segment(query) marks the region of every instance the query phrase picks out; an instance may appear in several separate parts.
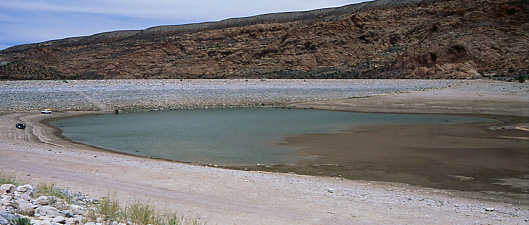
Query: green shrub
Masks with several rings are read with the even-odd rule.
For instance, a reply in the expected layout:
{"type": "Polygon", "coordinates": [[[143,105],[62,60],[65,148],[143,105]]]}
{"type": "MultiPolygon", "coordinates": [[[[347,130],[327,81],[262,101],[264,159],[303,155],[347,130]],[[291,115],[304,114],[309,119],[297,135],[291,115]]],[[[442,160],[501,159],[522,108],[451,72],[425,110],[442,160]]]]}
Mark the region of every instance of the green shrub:
{"type": "Polygon", "coordinates": [[[11,223],[15,225],[30,225],[31,223],[30,224],[30,219],[26,218],[17,218],[19,219],[12,220],[11,223]]]}
{"type": "Polygon", "coordinates": [[[126,212],[127,218],[134,224],[159,224],[155,222],[156,220],[156,212],[154,208],[150,205],[141,203],[137,202],[127,207],[126,212]]]}
{"type": "Polygon", "coordinates": [[[118,200],[114,200],[109,196],[108,196],[102,200],[96,207],[96,214],[102,217],[104,221],[108,222],[108,224],[112,224],[115,221],[119,221],[121,209],[120,204],[118,200]]]}

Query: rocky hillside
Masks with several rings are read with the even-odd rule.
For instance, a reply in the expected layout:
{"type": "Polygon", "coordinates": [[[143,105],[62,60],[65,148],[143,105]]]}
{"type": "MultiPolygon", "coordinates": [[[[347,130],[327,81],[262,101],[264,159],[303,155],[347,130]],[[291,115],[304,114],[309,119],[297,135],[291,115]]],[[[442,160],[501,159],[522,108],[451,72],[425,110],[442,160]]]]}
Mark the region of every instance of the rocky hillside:
{"type": "Polygon", "coordinates": [[[525,74],[529,73],[529,2],[525,0],[380,0],[335,8],[301,12],[272,14],[207,23],[173,26],[165,26],[136,31],[119,31],[12,47],[0,52],[0,79],[107,79],[130,78],[358,78],[463,78],[525,74]]]}

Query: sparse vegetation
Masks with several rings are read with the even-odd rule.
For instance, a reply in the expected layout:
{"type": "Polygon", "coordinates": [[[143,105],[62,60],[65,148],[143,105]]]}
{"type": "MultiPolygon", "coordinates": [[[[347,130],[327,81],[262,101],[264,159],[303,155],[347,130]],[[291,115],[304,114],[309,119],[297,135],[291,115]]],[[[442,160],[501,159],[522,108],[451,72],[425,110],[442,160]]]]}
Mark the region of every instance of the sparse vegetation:
{"type": "Polygon", "coordinates": [[[106,224],[118,223],[137,224],[165,225],[200,224],[197,220],[193,220],[183,216],[180,216],[177,212],[165,211],[160,211],[151,205],[137,201],[130,205],[122,207],[122,206],[119,202],[109,195],[101,201],[93,204],[93,206],[87,218],[88,221],[98,221],[98,219],[106,224]]]}
{"type": "Polygon", "coordinates": [[[8,175],[1,173],[0,174],[0,185],[5,184],[12,184],[17,185],[18,183],[16,176],[8,175]]]}
{"type": "Polygon", "coordinates": [[[72,201],[72,196],[65,193],[65,191],[57,187],[53,184],[49,185],[45,184],[40,184],[37,188],[36,190],[36,194],[39,196],[53,196],[66,201],[66,202],[70,204],[72,201]]]}
{"type": "Polygon", "coordinates": [[[100,201],[99,200],[99,204],[94,204],[93,210],[90,212],[88,217],[95,222],[99,216],[104,221],[109,223],[107,224],[111,224],[115,221],[118,221],[120,216],[119,216],[121,209],[119,202],[120,201],[114,200],[109,196],[108,196],[100,201]]]}
{"type": "Polygon", "coordinates": [[[11,221],[12,224],[17,225],[29,225],[31,224],[29,219],[27,218],[21,217],[23,218],[14,219],[16,220],[11,221]]]}

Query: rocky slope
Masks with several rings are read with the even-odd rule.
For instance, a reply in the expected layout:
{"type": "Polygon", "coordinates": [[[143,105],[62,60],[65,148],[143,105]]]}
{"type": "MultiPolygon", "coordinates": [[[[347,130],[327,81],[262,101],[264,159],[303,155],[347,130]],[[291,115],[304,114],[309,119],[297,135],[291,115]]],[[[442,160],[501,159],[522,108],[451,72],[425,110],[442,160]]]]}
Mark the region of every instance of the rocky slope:
{"type": "Polygon", "coordinates": [[[468,78],[486,76],[526,76],[529,70],[529,2],[522,0],[412,0],[405,1],[379,0],[371,2],[335,8],[303,12],[272,14],[207,23],[176,26],[165,26],[136,31],[120,31],[12,47],[0,52],[0,79],[92,79],[141,78],[316,78],[468,78]]]}

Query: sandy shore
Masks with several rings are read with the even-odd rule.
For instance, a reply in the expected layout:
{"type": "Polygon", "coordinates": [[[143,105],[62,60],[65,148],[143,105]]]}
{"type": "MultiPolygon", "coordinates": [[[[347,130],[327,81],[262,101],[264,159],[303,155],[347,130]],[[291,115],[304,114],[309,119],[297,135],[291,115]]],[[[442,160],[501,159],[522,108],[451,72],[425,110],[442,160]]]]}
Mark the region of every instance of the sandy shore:
{"type": "MultiPolygon", "coordinates": [[[[358,181],[329,177],[320,177],[253,171],[240,171],[198,166],[129,156],[99,150],[69,142],[53,135],[53,129],[44,125],[39,121],[53,117],[73,116],[102,112],[79,111],[56,112],[50,115],[43,115],[28,108],[21,110],[14,106],[9,108],[8,113],[0,116],[0,167],[3,172],[13,173],[31,182],[55,183],[60,186],[97,196],[104,196],[108,193],[115,193],[123,200],[143,200],[163,208],[175,209],[184,214],[198,217],[200,221],[212,224],[385,224],[445,224],[449,223],[468,224],[526,224],[529,218],[529,206],[525,203],[504,202],[472,197],[475,193],[434,189],[397,183],[370,181],[358,181]],[[18,122],[25,122],[29,127],[25,130],[18,130],[13,125],[18,122]]],[[[456,85],[441,85],[433,90],[419,91],[420,87],[408,90],[397,89],[383,93],[409,92],[398,94],[388,94],[365,98],[345,94],[314,102],[313,101],[324,97],[324,91],[311,99],[291,98],[290,103],[301,102],[290,106],[336,110],[422,113],[463,113],[529,117],[529,85],[482,81],[461,82],[456,85]]],[[[96,92],[69,92],[72,96],[83,93],[79,98],[70,97],[72,102],[86,101],[97,110],[109,110],[119,107],[125,110],[128,103],[96,97],[110,94],[103,88],[96,92]]],[[[243,94],[245,101],[260,106],[259,98],[253,98],[248,94],[243,94]]],[[[527,129],[527,124],[518,123],[503,127],[507,129],[527,129]]],[[[22,95],[33,95],[25,101],[33,101],[40,93],[26,92],[22,95]]],[[[242,93],[237,89],[226,88],[227,92],[242,93]]],[[[284,100],[277,100],[276,104],[290,104],[284,100]]],[[[319,92],[318,86],[308,92],[319,92]]],[[[198,97],[206,92],[196,91],[198,97]]],[[[172,97],[173,101],[181,101],[176,97],[172,97]]],[[[306,90],[296,89],[300,94],[306,90]]],[[[328,84],[322,84],[328,88],[333,88],[328,84]]],[[[261,98],[272,98],[268,94],[261,98]]],[[[142,104],[139,108],[150,108],[142,104]]],[[[60,94],[60,88],[53,93],[60,94]]],[[[81,86],[72,86],[78,90],[81,86]]]]}

